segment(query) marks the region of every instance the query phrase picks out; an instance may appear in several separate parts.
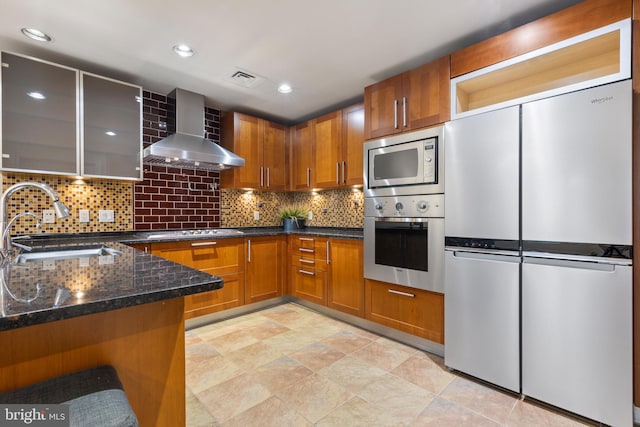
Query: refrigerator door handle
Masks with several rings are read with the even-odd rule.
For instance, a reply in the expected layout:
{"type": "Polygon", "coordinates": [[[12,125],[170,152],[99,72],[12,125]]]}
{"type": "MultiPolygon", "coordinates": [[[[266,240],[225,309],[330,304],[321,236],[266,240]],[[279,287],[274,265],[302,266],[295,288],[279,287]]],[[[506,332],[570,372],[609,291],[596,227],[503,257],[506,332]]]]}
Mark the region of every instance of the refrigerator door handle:
{"type": "MultiPolygon", "coordinates": [[[[615,263],[596,262],[591,260],[583,260],[548,258],[533,257],[525,256],[522,263],[529,264],[546,265],[559,267],[574,268],[578,269],[599,271],[606,272],[611,272],[615,271],[616,265],[615,263]]],[[[623,265],[622,263],[617,265],[623,265]]]]}
{"type": "Polygon", "coordinates": [[[453,252],[453,256],[456,258],[477,259],[505,262],[520,263],[520,258],[517,252],[502,251],[490,250],[484,251],[463,249],[463,250],[447,248],[445,250],[453,252]]]}
{"type": "MultiPolygon", "coordinates": [[[[523,256],[530,259],[551,260],[569,261],[612,265],[631,266],[633,261],[630,259],[605,257],[592,256],[569,254],[534,252],[524,251],[523,256]]],[[[542,261],[538,263],[546,263],[542,261]]]]}

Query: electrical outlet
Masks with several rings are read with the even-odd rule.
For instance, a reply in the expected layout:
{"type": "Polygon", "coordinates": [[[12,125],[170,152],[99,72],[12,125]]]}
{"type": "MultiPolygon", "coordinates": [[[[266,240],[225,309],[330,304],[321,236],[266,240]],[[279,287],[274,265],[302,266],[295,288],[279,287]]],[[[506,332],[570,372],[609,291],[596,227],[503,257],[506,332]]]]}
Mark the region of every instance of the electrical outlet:
{"type": "Polygon", "coordinates": [[[312,211],[309,211],[308,214],[307,218],[308,220],[312,220],[313,219],[313,215],[312,211]]]}
{"type": "Polygon", "coordinates": [[[99,222],[114,222],[114,211],[112,210],[99,210],[99,222]]]}
{"type": "Polygon", "coordinates": [[[51,224],[55,223],[55,211],[53,210],[43,210],[42,213],[42,222],[46,224],[51,224]]]}
{"type": "Polygon", "coordinates": [[[89,210],[79,210],[79,222],[82,223],[86,223],[90,222],[90,214],[89,210]]]}
{"type": "Polygon", "coordinates": [[[254,220],[256,221],[260,220],[260,212],[258,211],[254,211],[253,216],[254,214],[254,220]]]}

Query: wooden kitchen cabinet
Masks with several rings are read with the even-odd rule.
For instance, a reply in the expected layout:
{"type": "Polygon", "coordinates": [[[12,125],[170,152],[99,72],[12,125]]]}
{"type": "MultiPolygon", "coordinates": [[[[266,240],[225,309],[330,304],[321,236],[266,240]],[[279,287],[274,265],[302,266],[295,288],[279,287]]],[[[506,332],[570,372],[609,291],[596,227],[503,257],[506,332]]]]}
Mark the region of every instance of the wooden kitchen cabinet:
{"type": "Polygon", "coordinates": [[[329,264],[328,268],[329,272],[327,298],[327,307],[360,317],[364,317],[364,309],[363,240],[358,240],[331,238],[329,241],[329,264]]]}
{"type": "Polygon", "coordinates": [[[362,103],[330,113],[314,119],[313,131],[314,137],[314,164],[315,188],[334,188],[347,185],[362,185],[364,129],[364,108],[362,103]]]}
{"type": "Polygon", "coordinates": [[[446,122],[450,118],[449,89],[450,70],[449,65],[449,55],[441,58],[406,72],[365,88],[364,95],[365,127],[365,139],[371,139],[422,128],[446,122]]]}
{"type": "Polygon", "coordinates": [[[2,108],[1,156],[0,161],[3,170],[79,176],[80,170],[77,160],[79,156],[78,89],[78,70],[36,59],[2,52],[1,56],[2,108]]]}
{"type": "Polygon", "coordinates": [[[233,112],[222,117],[222,146],[245,159],[245,166],[230,169],[221,172],[221,185],[226,188],[250,188],[277,191],[283,191],[286,187],[286,130],[284,126],[241,113],[233,112]]]}
{"type": "Polygon", "coordinates": [[[444,294],[372,280],[365,279],[365,318],[372,321],[442,344],[444,343],[444,294]]]}
{"type": "Polygon", "coordinates": [[[156,255],[213,275],[220,276],[224,281],[224,287],[218,290],[206,292],[185,297],[185,319],[216,312],[244,304],[244,240],[240,238],[229,238],[227,239],[179,241],[180,242],[160,242],[151,244],[151,254],[156,255]]]}
{"type": "Polygon", "coordinates": [[[307,190],[313,188],[315,183],[314,174],[314,164],[313,131],[314,121],[309,121],[293,127],[292,132],[291,157],[291,190],[307,190]]]}
{"type": "Polygon", "coordinates": [[[327,239],[315,237],[296,235],[291,235],[289,238],[289,268],[290,292],[292,296],[307,300],[320,305],[326,306],[327,302],[327,282],[328,278],[327,269],[328,263],[327,252],[329,244],[327,239]]]}
{"type": "Polygon", "coordinates": [[[142,106],[142,87],[91,74],[81,72],[82,84],[82,150],[81,175],[90,177],[142,180],[142,147],[141,128],[142,106]]]}
{"type": "Polygon", "coordinates": [[[245,238],[246,258],[245,302],[247,304],[281,296],[283,295],[283,289],[286,273],[286,251],[287,245],[286,236],[265,236],[261,237],[245,238]]]}

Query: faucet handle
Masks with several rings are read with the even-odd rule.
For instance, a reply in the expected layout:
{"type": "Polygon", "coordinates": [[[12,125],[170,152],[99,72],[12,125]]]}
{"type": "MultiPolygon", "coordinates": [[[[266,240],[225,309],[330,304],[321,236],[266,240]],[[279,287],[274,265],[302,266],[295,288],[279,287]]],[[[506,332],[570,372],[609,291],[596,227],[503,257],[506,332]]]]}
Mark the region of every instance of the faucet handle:
{"type": "Polygon", "coordinates": [[[16,247],[24,251],[30,252],[33,248],[29,246],[12,241],[12,243],[11,241],[12,246],[16,247]]]}

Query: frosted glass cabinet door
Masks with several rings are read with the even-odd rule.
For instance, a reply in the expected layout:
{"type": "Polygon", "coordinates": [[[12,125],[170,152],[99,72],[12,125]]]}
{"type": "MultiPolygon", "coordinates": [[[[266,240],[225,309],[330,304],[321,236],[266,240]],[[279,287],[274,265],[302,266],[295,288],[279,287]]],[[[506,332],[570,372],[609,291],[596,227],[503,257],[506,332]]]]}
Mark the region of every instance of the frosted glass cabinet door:
{"type": "Polygon", "coordinates": [[[78,175],[78,134],[77,111],[78,97],[77,90],[78,74],[77,70],[30,58],[2,52],[1,57],[2,106],[1,165],[2,170],[29,171],[66,175],[78,175]]]}
{"type": "Polygon", "coordinates": [[[82,72],[83,116],[83,160],[82,175],[86,176],[128,179],[141,179],[141,154],[142,147],[141,132],[142,96],[140,87],[82,72]]]}

